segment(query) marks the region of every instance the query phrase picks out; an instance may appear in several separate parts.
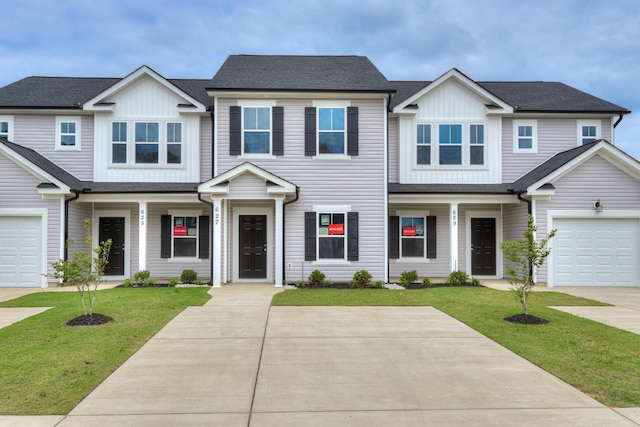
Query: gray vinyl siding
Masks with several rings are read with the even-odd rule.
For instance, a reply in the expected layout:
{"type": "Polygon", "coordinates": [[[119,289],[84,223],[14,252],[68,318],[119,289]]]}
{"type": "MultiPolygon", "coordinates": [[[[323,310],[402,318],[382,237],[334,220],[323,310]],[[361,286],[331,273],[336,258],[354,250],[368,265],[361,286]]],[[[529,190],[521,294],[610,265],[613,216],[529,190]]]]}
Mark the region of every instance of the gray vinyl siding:
{"type": "MultiPolygon", "coordinates": [[[[559,152],[577,147],[577,120],[568,118],[545,118],[537,119],[537,153],[513,153],[513,118],[504,118],[502,122],[502,152],[503,182],[513,182],[559,152]]],[[[611,119],[600,119],[601,137],[611,141],[611,119]]]]}
{"type": "MultiPolygon", "coordinates": [[[[575,211],[593,211],[594,202],[599,198],[603,206],[603,213],[622,213],[626,211],[640,211],[640,186],[638,182],[597,154],[560,179],[553,183],[556,189],[551,199],[547,201],[538,201],[536,205],[536,223],[538,227],[538,236],[545,236],[548,232],[547,218],[549,210],[575,211]]],[[[547,282],[547,264],[545,263],[538,273],[538,282],[547,282]]]]}
{"type": "Polygon", "coordinates": [[[218,143],[217,170],[218,174],[247,161],[297,185],[300,190],[298,201],[285,207],[287,220],[285,233],[286,245],[285,263],[291,263],[293,268],[284,271],[286,283],[306,279],[313,269],[320,269],[332,281],[349,281],[357,270],[366,269],[373,275],[374,280],[384,280],[384,248],[386,244],[384,237],[384,225],[386,221],[384,207],[386,199],[384,170],[385,154],[384,146],[386,113],[383,100],[353,100],[350,105],[359,107],[359,155],[349,158],[335,159],[304,156],[304,108],[313,105],[311,100],[276,99],[276,105],[284,107],[284,156],[269,158],[257,158],[229,156],[229,105],[236,105],[235,100],[221,99],[217,108],[218,119],[217,138],[218,143]],[[314,206],[349,206],[352,212],[359,212],[359,261],[352,261],[349,266],[304,261],[304,212],[313,210],[314,206]]]}
{"type": "Polygon", "coordinates": [[[81,180],[93,180],[94,123],[94,117],[85,115],[81,117],[81,151],[55,151],[55,138],[56,132],[55,125],[56,115],[14,115],[14,139],[16,143],[33,149],[58,165],[81,180]]]}
{"type": "Polygon", "coordinates": [[[69,257],[71,257],[74,250],[86,250],[86,246],[84,244],[85,237],[84,222],[87,219],[91,220],[92,216],[91,204],[84,204],[74,201],[68,204],[69,213],[68,218],[68,237],[75,242],[69,251],[69,257]]]}
{"type": "Polygon", "coordinates": [[[425,277],[434,278],[438,278],[447,277],[449,273],[450,255],[450,247],[449,206],[440,204],[436,205],[407,205],[403,204],[390,206],[390,215],[397,215],[401,211],[409,211],[424,212],[436,217],[436,258],[432,259],[415,261],[407,259],[389,259],[389,277],[393,280],[397,280],[403,271],[411,271],[415,269],[421,279],[425,277]]]}
{"type": "MultiPolygon", "coordinates": [[[[527,205],[524,201],[519,204],[515,204],[503,205],[503,241],[509,241],[518,240],[523,237],[522,233],[526,229],[528,218],[527,205]]],[[[508,260],[504,259],[504,266],[498,266],[498,272],[502,269],[503,274],[505,267],[511,263],[508,260]]]]}
{"type": "Polygon", "coordinates": [[[211,117],[207,115],[200,118],[200,181],[205,182],[213,177],[213,152],[212,129],[211,117]]]}
{"type": "Polygon", "coordinates": [[[399,155],[400,151],[399,140],[399,117],[389,117],[388,130],[388,164],[389,182],[394,183],[400,182],[399,179],[399,155]]]}

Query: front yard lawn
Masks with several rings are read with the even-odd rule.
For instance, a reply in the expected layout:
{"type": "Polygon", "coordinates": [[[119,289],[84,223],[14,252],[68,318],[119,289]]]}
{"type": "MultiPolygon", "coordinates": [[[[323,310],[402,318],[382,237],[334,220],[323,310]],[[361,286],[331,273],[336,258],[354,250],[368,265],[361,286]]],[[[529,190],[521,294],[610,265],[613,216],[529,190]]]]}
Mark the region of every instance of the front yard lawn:
{"type": "Polygon", "coordinates": [[[64,324],[69,320],[83,314],[78,292],[45,292],[30,294],[14,300],[0,303],[0,307],[55,307],[45,312],[29,318],[0,330],[0,414],[23,415],[52,414],[66,414],[111,373],[122,364],[168,322],[188,306],[203,305],[210,297],[206,288],[142,288],[138,289],[112,289],[99,291],[94,312],[111,316],[115,321],[103,325],[71,327],[64,324]]]}
{"type": "Polygon", "coordinates": [[[640,335],[552,309],[546,306],[603,305],[597,302],[555,292],[536,292],[530,299],[529,312],[550,322],[544,325],[524,325],[503,321],[503,317],[521,313],[521,307],[512,292],[483,288],[451,288],[447,287],[412,291],[368,290],[296,290],[279,293],[273,299],[272,305],[349,306],[432,306],[457,319],[608,406],[617,407],[640,407],[640,360],[637,355],[640,348],[640,335]]]}

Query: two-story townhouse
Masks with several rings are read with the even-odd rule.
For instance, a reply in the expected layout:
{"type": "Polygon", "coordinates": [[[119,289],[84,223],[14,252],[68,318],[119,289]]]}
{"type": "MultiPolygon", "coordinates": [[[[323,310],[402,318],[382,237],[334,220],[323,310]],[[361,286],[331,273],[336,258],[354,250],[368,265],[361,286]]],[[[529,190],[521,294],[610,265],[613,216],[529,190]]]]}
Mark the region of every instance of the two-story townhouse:
{"type": "Polygon", "coordinates": [[[228,58],[212,80],[168,80],[145,66],[120,79],[30,77],[0,89],[0,286],[45,286],[52,261],[68,256],[64,243],[68,236],[83,241],[82,219],[92,219],[94,241],[111,238],[115,241],[106,278],[119,281],[147,268],[157,278],[178,277],[183,269],[192,269],[215,286],[246,281],[280,284],[306,280],[311,270],[320,269],[332,281],[347,281],[361,268],[370,271],[376,281],[394,279],[404,270],[417,270],[420,276],[443,277],[458,269],[481,278],[503,278],[504,263],[499,242],[519,238],[531,212],[542,233],[558,228],[548,265],[539,271],[538,280],[553,285],[635,285],[640,268],[640,169],[637,162],[614,146],[614,129],[628,110],[556,82],[476,82],[454,69],[433,81],[389,82],[365,56],[269,56],[235,55],[228,58]]]}
{"type": "Polygon", "coordinates": [[[417,270],[421,276],[444,277],[451,271],[462,270],[480,278],[503,278],[504,262],[500,248],[501,241],[520,239],[529,214],[533,215],[541,237],[554,228],[559,232],[551,242],[551,258],[538,273],[538,281],[554,285],[602,285],[637,286],[640,273],[639,250],[640,191],[638,162],[612,145],[614,129],[628,110],[560,83],[550,82],[476,82],[453,68],[434,81],[392,82],[398,91],[391,103],[389,174],[389,251],[390,275],[398,277],[403,270],[417,270]]]}

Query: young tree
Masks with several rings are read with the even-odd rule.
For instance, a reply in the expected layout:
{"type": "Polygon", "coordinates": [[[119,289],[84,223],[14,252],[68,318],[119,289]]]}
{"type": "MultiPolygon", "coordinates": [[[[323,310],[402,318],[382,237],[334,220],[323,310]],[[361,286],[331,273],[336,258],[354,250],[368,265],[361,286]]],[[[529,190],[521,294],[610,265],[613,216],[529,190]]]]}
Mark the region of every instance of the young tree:
{"type": "Polygon", "coordinates": [[[525,316],[528,316],[528,301],[529,295],[535,285],[534,280],[534,273],[544,262],[550,253],[550,249],[547,246],[548,241],[555,236],[557,230],[551,230],[544,239],[536,241],[536,236],[537,226],[535,225],[533,215],[528,215],[528,227],[523,233],[523,238],[518,240],[502,242],[501,248],[507,259],[514,264],[506,267],[505,271],[511,278],[510,280],[511,288],[515,293],[522,306],[525,316]]]}
{"type": "MultiPolygon", "coordinates": [[[[88,247],[87,251],[78,250],[73,252],[71,259],[59,260],[51,264],[54,270],[53,277],[57,279],[62,279],[64,283],[76,286],[80,296],[85,316],[92,316],[97,292],[97,288],[104,274],[104,269],[107,264],[112,243],[111,239],[100,243],[97,247],[92,249],[91,226],[91,222],[88,218],[83,224],[85,232],[85,237],[84,244],[88,247]]],[[[68,248],[74,243],[73,239],[69,239],[66,243],[68,248]]]]}

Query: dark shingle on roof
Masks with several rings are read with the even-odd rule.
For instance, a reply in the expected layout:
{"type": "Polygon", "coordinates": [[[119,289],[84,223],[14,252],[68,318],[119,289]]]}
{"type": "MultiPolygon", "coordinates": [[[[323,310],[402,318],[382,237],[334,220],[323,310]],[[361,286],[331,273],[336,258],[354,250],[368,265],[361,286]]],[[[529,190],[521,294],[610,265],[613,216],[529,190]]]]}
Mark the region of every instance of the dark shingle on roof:
{"type": "Polygon", "coordinates": [[[359,56],[272,56],[250,55],[233,55],[228,57],[211,81],[210,90],[278,90],[301,91],[351,91],[388,92],[393,89],[386,78],[370,61],[367,57],[359,56]]]}
{"type": "Polygon", "coordinates": [[[204,105],[208,107],[212,104],[212,98],[207,94],[206,89],[209,85],[211,81],[210,79],[168,79],[170,82],[186,93],[200,102],[204,105]]]}
{"type": "Polygon", "coordinates": [[[432,82],[428,81],[390,81],[390,84],[396,89],[396,93],[393,96],[390,103],[391,110],[402,102],[421,90],[432,82]]]}

